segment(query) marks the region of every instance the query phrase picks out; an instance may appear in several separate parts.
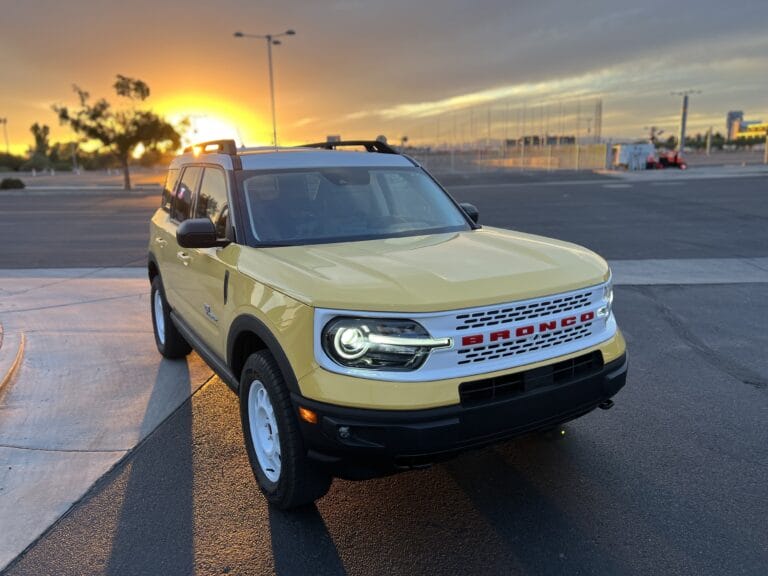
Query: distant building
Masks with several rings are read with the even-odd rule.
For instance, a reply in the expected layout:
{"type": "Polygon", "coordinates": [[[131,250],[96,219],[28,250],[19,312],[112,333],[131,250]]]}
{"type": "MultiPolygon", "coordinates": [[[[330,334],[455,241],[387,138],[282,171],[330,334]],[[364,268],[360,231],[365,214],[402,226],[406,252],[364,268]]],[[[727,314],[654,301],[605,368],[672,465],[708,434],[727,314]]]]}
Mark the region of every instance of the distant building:
{"type": "Polygon", "coordinates": [[[726,124],[727,140],[733,140],[737,134],[741,131],[741,127],[744,117],[743,111],[730,111],[727,113],[726,124]]]}
{"type": "Polygon", "coordinates": [[[765,138],[768,133],[768,124],[759,120],[744,120],[744,115],[742,111],[729,111],[727,115],[727,138],[729,141],[758,138],[765,138]]]}
{"type": "Polygon", "coordinates": [[[752,121],[748,122],[742,122],[741,129],[734,137],[735,140],[760,138],[758,139],[764,139],[768,133],[768,122],[756,121],[752,121]]]}
{"type": "Polygon", "coordinates": [[[576,144],[576,138],[572,135],[547,135],[543,137],[539,135],[527,135],[517,139],[507,139],[504,144],[508,147],[513,147],[525,144],[526,147],[548,145],[548,146],[571,145],[576,144]]]}

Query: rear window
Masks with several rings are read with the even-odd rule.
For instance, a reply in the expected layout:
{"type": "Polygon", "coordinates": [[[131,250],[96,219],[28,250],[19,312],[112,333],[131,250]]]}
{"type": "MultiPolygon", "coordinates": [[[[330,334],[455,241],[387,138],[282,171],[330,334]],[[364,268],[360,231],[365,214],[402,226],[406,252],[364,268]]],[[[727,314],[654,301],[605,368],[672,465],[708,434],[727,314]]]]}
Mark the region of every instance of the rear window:
{"type": "Polygon", "coordinates": [[[185,168],[180,183],[175,192],[171,208],[171,218],[181,222],[191,217],[191,212],[194,196],[202,169],[201,167],[192,166],[185,168]]]}
{"type": "Polygon", "coordinates": [[[161,208],[166,211],[170,211],[174,190],[178,181],[180,170],[178,169],[170,169],[167,174],[162,193],[161,208]]]}
{"type": "Polygon", "coordinates": [[[225,173],[221,170],[214,168],[205,168],[202,179],[195,209],[195,218],[210,218],[216,228],[218,238],[226,238],[226,232],[228,212],[227,189],[225,173]]]}

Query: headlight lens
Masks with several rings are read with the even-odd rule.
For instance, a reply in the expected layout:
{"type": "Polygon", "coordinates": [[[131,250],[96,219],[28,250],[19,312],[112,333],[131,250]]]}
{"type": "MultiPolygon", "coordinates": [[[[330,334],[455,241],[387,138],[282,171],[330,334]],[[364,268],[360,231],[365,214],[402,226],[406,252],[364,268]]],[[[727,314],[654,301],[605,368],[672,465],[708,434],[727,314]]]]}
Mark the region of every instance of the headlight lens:
{"type": "Polygon", "coordinates": [[[371,318],[350,318],[342,317],[330,321],[323,330],[322,339],[323,348],[327,355],[337,363],[346,367],[376,370],[411,371],[420,367],[426,360],[432,349],[452,346],[451,338],[434,338],[418,323],[410,320],[371,318]]]}
{"type": "Polygon", "coordinates": [[[597,316],[600,318],[608,318],[612,311],[613,297],[613,292],[612,281],[609,281],[604,288],[604,293],[602,299],[602,306],[598,309],[597,316]]]}

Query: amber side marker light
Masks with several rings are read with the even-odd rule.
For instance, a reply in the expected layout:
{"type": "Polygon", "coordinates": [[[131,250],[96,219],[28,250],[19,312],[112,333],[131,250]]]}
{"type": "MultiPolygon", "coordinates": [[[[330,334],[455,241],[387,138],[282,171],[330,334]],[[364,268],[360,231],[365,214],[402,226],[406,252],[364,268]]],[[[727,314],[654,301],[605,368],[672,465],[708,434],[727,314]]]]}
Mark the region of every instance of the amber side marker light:
{"type": "Polygon", "coordinates": [[[311,410],[300,406],[299,409],[299,414],[301,419],[311,424],[317,424],[318,420],[317,414],[311,410]]]}

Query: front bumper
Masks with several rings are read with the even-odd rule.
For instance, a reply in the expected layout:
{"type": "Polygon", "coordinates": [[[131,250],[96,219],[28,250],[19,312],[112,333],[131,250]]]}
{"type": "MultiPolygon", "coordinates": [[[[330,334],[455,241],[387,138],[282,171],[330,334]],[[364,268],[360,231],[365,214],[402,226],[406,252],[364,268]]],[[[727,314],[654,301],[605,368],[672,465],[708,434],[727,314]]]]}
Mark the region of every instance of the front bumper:
{"type": "MultiPolygon", "coordinates": [[[[392,469],[420,466],[449,457],[462,450],[495,442],[499,440],[551,427],[586,414],[616,394],[625,385],[628,362],[627,353],[617,359],[589,370],[575,370],[554,378],[538,369],[520,373],[514,383],[500,382],[498,390],[506,386],[504,394],[482,394],[474,401],[472,396],[465,396],[460,404],[444,407],[420,410],[376,410],[341,407],[314,401],[295,394],[293,400],[296,411],[300,405],[313,411],[318,415],[318,424],[310,424],[299,418],[305,445],[311,458],[337,468],[337,473],[343,476],[370,475],[392,469]]],[[[473,385],[481,382],[467,380],[473,385]]]]}

